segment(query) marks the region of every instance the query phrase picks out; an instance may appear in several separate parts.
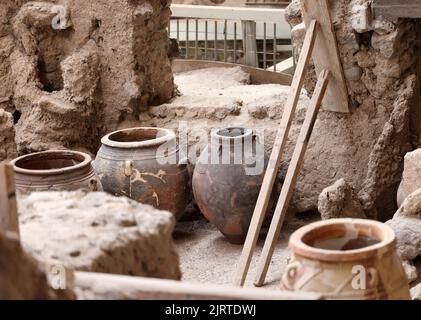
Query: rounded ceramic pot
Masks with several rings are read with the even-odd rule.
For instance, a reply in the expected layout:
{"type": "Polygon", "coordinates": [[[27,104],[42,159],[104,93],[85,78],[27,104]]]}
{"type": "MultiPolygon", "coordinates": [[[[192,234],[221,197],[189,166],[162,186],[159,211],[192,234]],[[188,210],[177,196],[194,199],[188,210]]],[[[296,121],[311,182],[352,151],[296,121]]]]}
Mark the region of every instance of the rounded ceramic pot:
{"type": "MultiPolygon", "coordinates": [[[[264,147],[250,129],[240,128],[227,128],[213,132],[211,136],[211,142],[203,151],[195,167],[192,184],[195,199],[203,215],[220,230],[230,243],[242,244],[245,240],[262,183],[268,159],[264,151],[264,147]]],[[[269,206],[273,206],[273,200],[269,206]]]]}
{"type": "Polygon", "coordinates": [[[329,299],[356,299],[361,300],[410,299],[408,281],[400,259],[396,251],[396,239],[393,230],[388,226],[376,221],[356,219],[334,219],[332,220],[313,223],[298,230],[290,237],[290,247],[293,251],[293,256],[282,279],[282,288],[287,290],[319,293],[329,299]]]}
{"type": "Polygon", "coordinates": [[[80,152],[64,150],[53,150],[42,152],[29,154],[15,159],[11,163],[14,167],[16,186],[18,193],[25,194],[37,191],[71,191],[80,189],[84,189],[90,191],[96,191],[101,188],[98,184],[92,165],[92,158],[87,154],[80,152]]]}
{"type": "Polygon", "coordinates": [[[169,129],[140,127],[116,131],[102,138],[102,144],[95,161],[95,170],[105,192],[118,196],[126,196],[139,202],[151,205],[158,209],[171,211],[178,220],[183,214],[188,202],[188,177],[187,162],[179,161],[175,134],[169,129]]]}

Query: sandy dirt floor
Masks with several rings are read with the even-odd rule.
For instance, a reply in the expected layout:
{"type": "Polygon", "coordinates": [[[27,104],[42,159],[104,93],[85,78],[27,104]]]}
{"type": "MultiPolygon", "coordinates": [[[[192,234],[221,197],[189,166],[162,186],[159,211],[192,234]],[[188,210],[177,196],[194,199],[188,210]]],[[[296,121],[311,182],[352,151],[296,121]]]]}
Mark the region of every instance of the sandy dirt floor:
{"type": "MultiPolygon", "coordinates": [[[[236,271],[237,263],[241,254],[242,246],[230,244],[216,228],[205,220],[190,222],[181,222],[177,225],[174,237],[180,259],[183,281],[204,283],[209,284],[216,284],[229,285],[233,283],[236,271]]],[[[290,256],[290,251],[287,247],[289,236],[298,228],[319,219],[319,215],[307,213],[301,214],[290,220],[285,224],[271,263],[265,287],[273,289],[278,287],[282,275],[290,256]]],[[[251,286],[256,273],[257,263],[256,259],[260,256],[264,241],[264,237],[261,237],[255,255],[255,260],[251,266],[246,286],[251,286]]]]}

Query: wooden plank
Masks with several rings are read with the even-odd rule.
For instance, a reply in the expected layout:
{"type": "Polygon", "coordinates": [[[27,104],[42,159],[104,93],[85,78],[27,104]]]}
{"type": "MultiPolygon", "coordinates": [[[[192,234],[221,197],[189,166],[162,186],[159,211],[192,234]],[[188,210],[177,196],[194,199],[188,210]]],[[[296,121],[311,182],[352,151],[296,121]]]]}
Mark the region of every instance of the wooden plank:
{"type": "Polygon", "coordinates": [[[294,58],[292,57],[281,62],[276,65],[276,71],[273,69],[275,69],[273,65],[266,70],[270,71],[279,72],[289,73],[289,72],[293,73],[294,67],[294,58]]]}
{"type": "Polygon", "coordinates": [[[328,6],[328,0],[301,0],[303,17],[307,26],[315,18],[319,25],[317,32],[317,37],[313,53],[313,61],[318,75],[322,70],[326,69],[330,71],[330,85],[326,93],[323,103],[324,110],[346,113],[350,111],[348,92],[341,63],[339,57],[339,52],[335,36],[328,6]]]}
{"type": "Polygon", "coordinates": [[[205,19],[228,20],[237,20],[235,21],[247,20],[259,22],[274,23],[282,23],[282,30],[289,31],[290,33],[290,27],[285,18],[285,9],[267,8],[255,8],[233,7],[193,5],[178,4],[171,4],[172,17],[177,18],[192,18],[205,19]]]}
{"type": "Polygon", "coordinates": [[[220,62],[212,61],[201,60],[197,60],[175,59],[173,63],[173,72],[178,73],[201,69],[206,68],[228,68],[239,67],[246,73],[250,74],[252,84],[278,84],[287,86],[291,86],[292,80],[292,75],[279,72],[273,72],[265,70],[247,66],[236,64],[220,62]]]}
{"type": "Polygon", "coordinates": [[[263,286],[277,241],[289,206],[304,159],[307,148],[316,119],[325,93],[329,82],[329,71],[323,70],[319,75],[315,90],[311,101],[307,111],[305,120],[301,129],[295,149],[288,169],[282,189],[272,221],[262,252],[259,262],[257,272],[257,276],[255,282],[255,286],[263,286]]]}
{"type": "Polygon", "coordinates": [[[386,18],[421,18],[421,0],[404,0],[406,1],[399,0],[376,0],[373,4],[373,12],[375,17],[380,16],[386,18]]]}
{"type": "Polygon", "coordinates": [[[9,165],[0,165],[0,232],[11,232],[19,234],[18,216],[16,199],[15,182],[13,166],[9,165]]]}
{"type": "Polygon", "coordinates": [[[75,272],[75,286],[79,292],[87,291],[93,292],[98,299],[108,299],[155,300],[315,300],[323,298],[319,294],[309,293],[298,293],[261,289],[250,288],[246,289],[227,286],[196,284],[184,282],[146,278],[128,276],[105,274],[82,272],[75,272]]]}
{"type": "Polygon", "coordinates": [[[256,205],[251,222],[248,233],[238,265],[237,273],[234,281],[235,285],[243,286],[250,266],[251,261],[265,216],[272,191],[278,172],[282,157],[283,152],[285,148],[292,121],[304,81],[304,76],[314,45],[316,34],[316,21],[312,21],[309,25],[307,30],[298,64],[293,80],[287,102],[285,106],[283,115],[275,142],[256,205]]]}

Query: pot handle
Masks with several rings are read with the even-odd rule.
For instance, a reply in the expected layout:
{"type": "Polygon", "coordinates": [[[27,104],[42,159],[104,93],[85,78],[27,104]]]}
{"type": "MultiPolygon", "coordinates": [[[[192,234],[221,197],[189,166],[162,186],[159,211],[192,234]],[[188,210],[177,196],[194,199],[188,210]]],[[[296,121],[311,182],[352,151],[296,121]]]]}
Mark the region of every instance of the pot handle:
{"type": "Polygon", "coordinates": [[[370,283],[371,288],[376,288],[379,282],[379,276],[377,270],[374,268],[369,268],[370,283]]]}
{"type": "Polygon", "coordinates": [[[190,164],[190,162],[188,158],[189,157],[185,157],[181,159],[180,159],[178,163],[178,167],[186,166],[190,164]]]}
{"type": "Polygon", "coordinates": [[[296,261],[298,260],[292,260],[287,266],[286,270],[283,275],[282,279],[282,283],[287,287],[289,287],[295,279],[297,275],[298,270],[301,266],[300,262],[296,261]]]}
{"type": "Polygon", "coordinates": [[[132,175],[133,171],[134,164],[133,160],[127,160],[126,159],[125,164],[124,172],[127,177],[130,177],[132,175]]]}
{"type": "Polygon", "coordinates": [[[97,178],[92,178],[91,180],[90,178],[89,184],[89,188],[91,192],[95,192],[98,191],[98,182],[97,178]]]}

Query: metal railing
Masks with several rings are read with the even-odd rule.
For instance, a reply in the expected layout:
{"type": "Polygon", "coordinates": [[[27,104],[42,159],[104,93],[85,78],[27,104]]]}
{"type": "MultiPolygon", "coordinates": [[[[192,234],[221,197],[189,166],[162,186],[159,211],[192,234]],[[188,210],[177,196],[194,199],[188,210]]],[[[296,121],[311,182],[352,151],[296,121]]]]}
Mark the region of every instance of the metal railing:
{"type": "Polygon", "coordinates": [[[170,37],[178,40],[181,58],[228,62],[242,64],[265,69],[270,67],[274,72],[278,63],[291,57],[292,52],[290,27],[284,17],[284,9],[262,8],[242,8],[188,5],[172,5],[172,17],[169,29],[170,37]]]}

